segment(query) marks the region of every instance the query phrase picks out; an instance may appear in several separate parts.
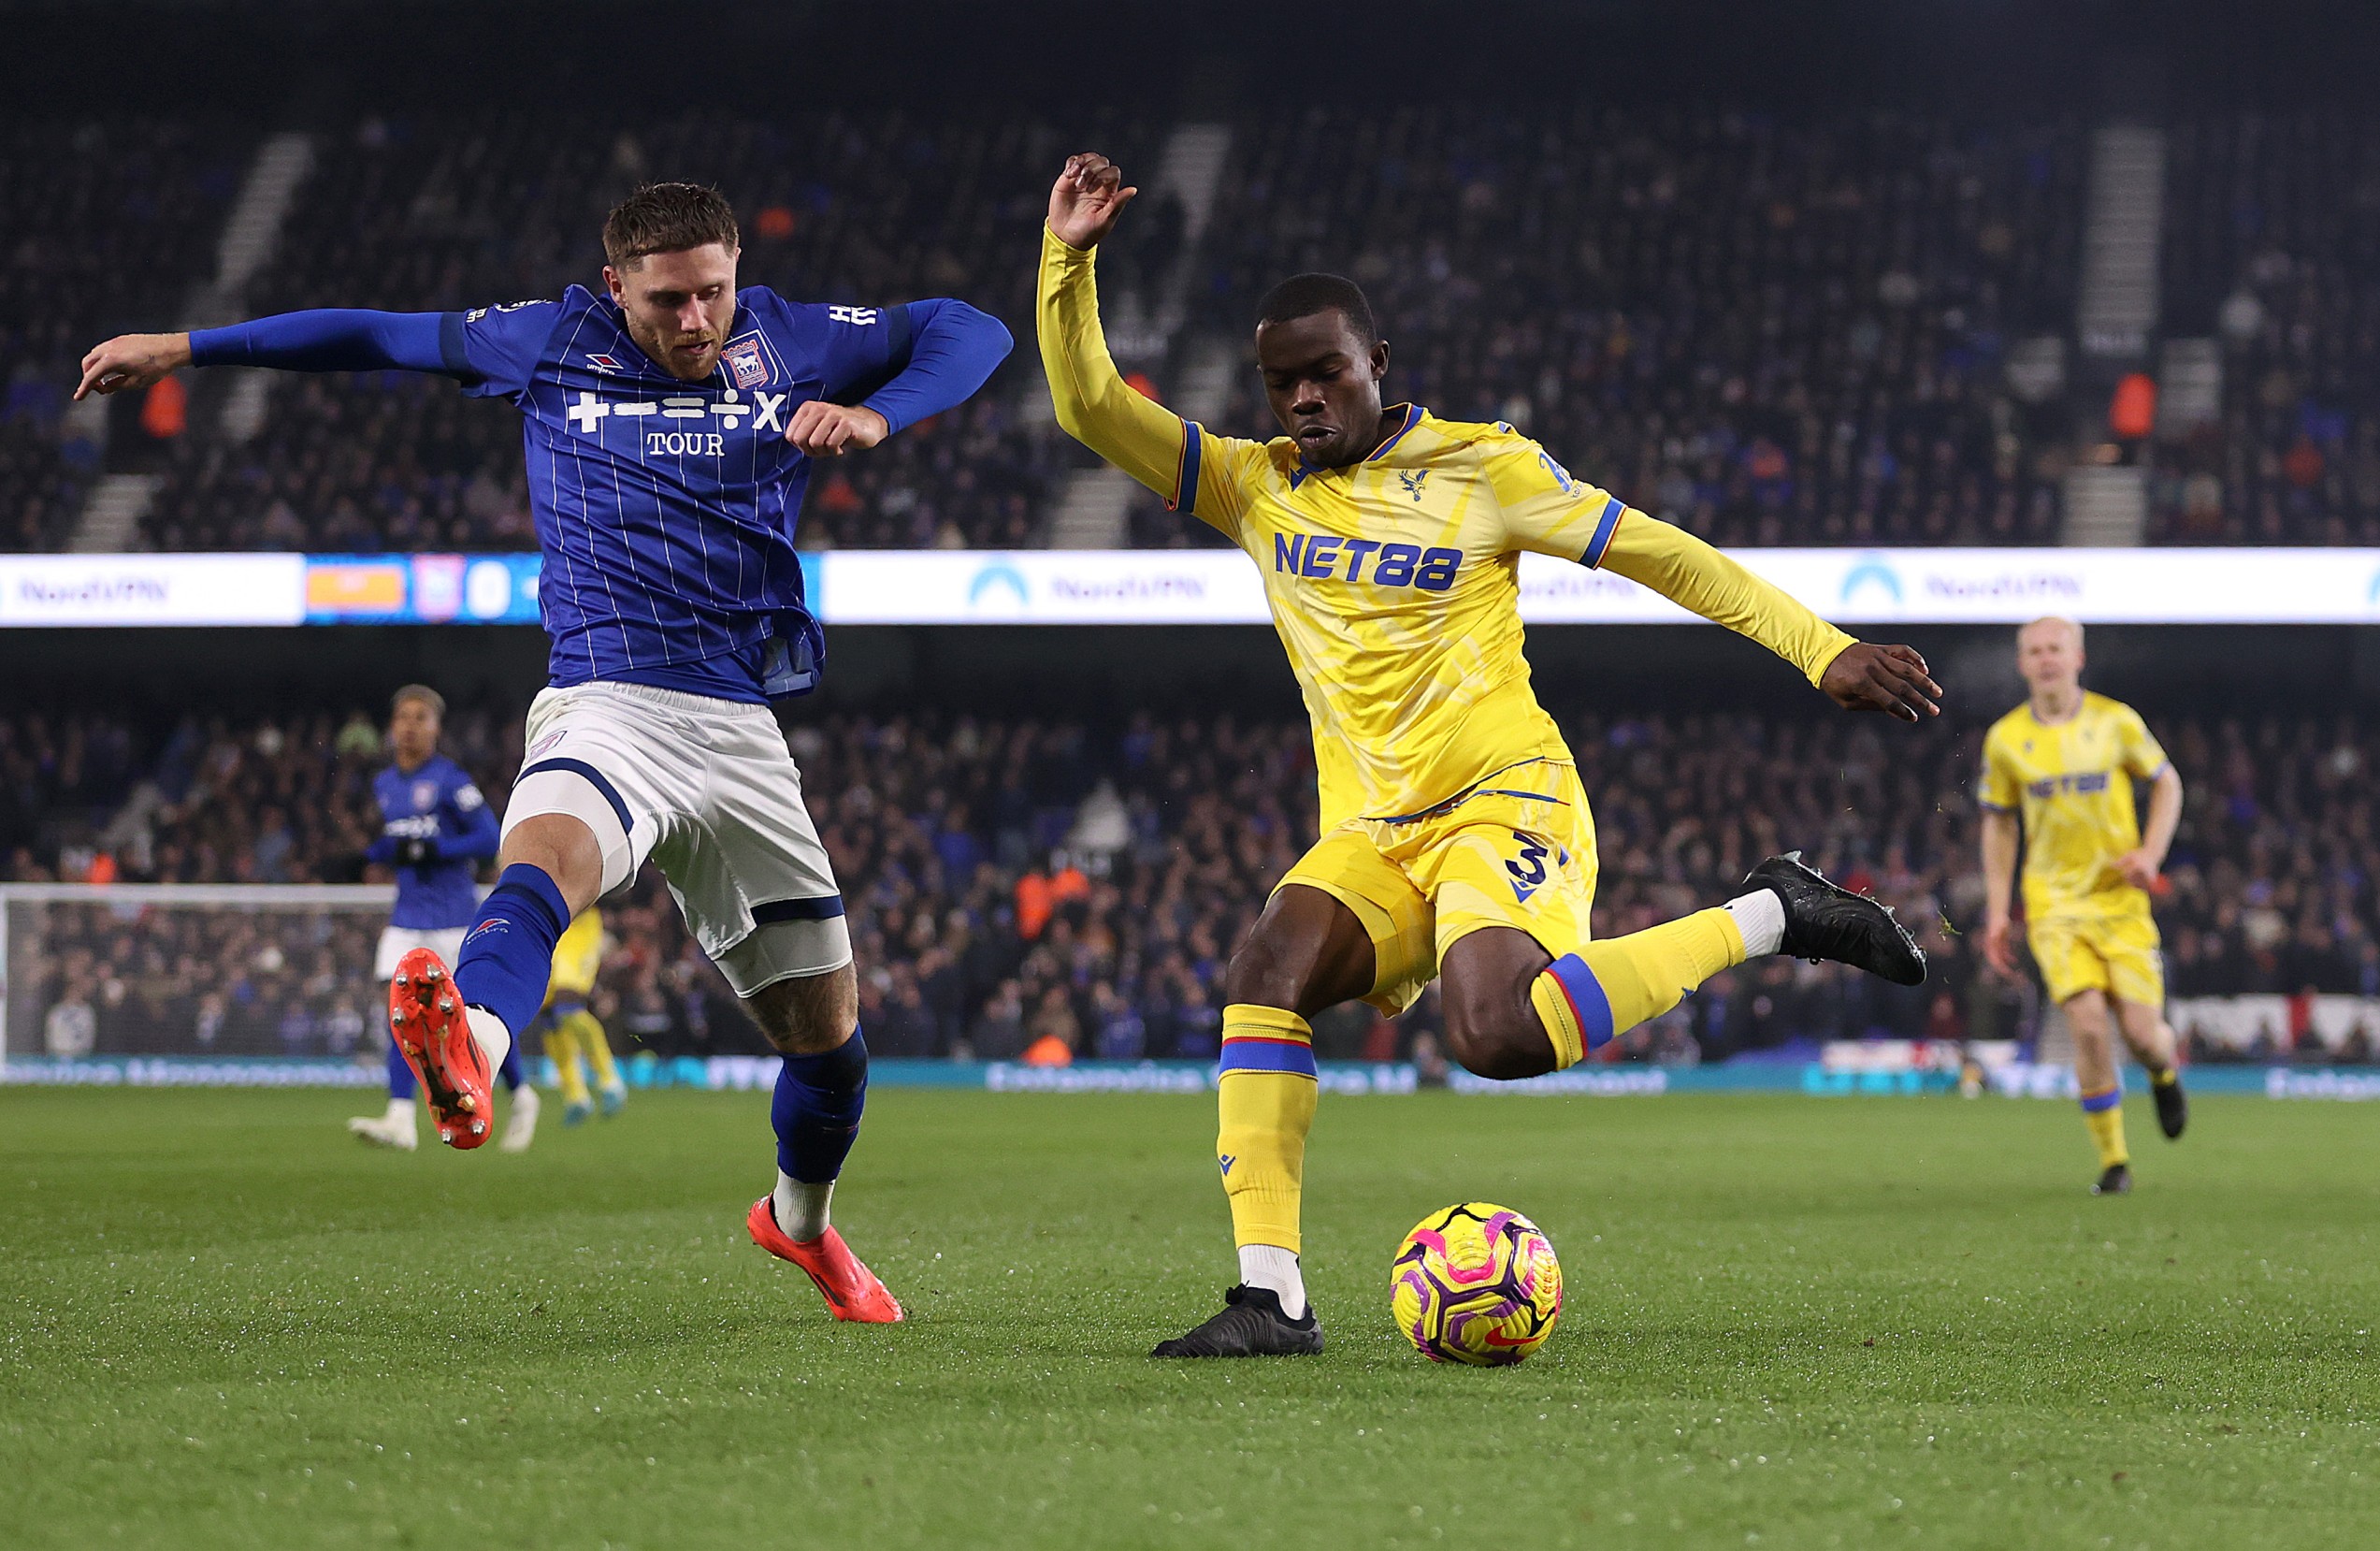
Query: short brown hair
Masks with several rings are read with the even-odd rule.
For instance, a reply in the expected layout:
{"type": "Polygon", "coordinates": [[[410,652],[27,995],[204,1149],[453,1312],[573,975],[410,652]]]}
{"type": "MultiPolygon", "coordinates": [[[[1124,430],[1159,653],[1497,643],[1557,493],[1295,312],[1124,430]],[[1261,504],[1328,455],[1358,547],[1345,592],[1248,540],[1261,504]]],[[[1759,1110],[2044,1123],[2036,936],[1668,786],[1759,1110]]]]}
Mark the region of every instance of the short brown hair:
{"type": "Polygon", "coordinates": [[[401,687],[392,695],[391,706],[392,714],[409,701],[417,701],[426,704],[441,722],[446,710],[446,703],[442,696],[435,689],[426,685],[415,683],[401,687]]]}
{"type": "Polygon", "coordinates": [[[679,252],[716,243],[732,252],[740,248],[740,234],[730,205],[714,188],[685,182],[642,184],[608,214],[601,239],[609,265],[621,270],[652,254],[679,252]]]}

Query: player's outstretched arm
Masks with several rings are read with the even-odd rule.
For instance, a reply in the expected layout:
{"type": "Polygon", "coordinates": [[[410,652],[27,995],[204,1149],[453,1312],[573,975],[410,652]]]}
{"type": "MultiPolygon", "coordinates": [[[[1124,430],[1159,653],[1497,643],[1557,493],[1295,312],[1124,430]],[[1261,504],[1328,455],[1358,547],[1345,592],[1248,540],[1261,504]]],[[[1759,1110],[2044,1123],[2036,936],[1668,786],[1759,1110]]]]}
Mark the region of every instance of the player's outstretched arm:
{"type": "Polygon", "coordinates": [[[125,335],[105,341],[86,355],[75,399],[144,387],[186,366],[246,366],[312,371],[407,370],[466,376],[459,337],[450,339],[444,313],[390,313],[364,310],[311,310],[270,316],[225,327],[174,334],[125,335]]]}
{"type": "Polygon", "coordinates": [[[1940,688],[1929,677],[1924,657],[1907,645],[1881,645],[1859,642],[1703,541],[1669,524],[1631,510],[1622,517],[1601,559],[1601,566],[1652,589],[1697,614],[1761,643],[1802,670],[1808,680],[1847,709],[1880,711],[1910,723],[1940,714],[1940,688]]]}
{"type": "Polygon", "coordinates": [[[1125,384],[1108,349],[1099,316],[1093,252],[1136,193],[1108,159],[1094,152],[1071,156],[1052,188],[1038,285],[1037,333],[1058,422],[1064,430],[1143,485],[1172,500],[1190,492],[1177,492],[1187,433],[1183,420],[1125,384]]]}

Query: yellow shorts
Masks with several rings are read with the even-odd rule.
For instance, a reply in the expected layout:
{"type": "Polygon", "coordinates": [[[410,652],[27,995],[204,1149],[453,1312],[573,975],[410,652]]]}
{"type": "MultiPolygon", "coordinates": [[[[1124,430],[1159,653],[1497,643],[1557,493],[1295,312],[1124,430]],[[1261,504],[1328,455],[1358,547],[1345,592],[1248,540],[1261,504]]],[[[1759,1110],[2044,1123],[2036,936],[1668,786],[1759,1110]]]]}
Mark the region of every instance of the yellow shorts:
{"type": "Polygon", "coordinates": [[[1446,949],[1465,935],[1487,926],[1509,926],[1528,933],[1556,957],[1589,941],[1589,919],[1598,870],[1593,818],[1573,765],[1540,760],[1499,773],[1465,799],[1416,819],[1349,819],[1325,833],[1280,881],[1320,889],[1344,904],[1364,926],[1376,950],[1377,976],[1367,1001],[1392,1016],[1409,1007],[1435,977],[1446,949]]]}
{"type": "Polygon", "coordinates": [[[2083,991],[2099,990],[2128,1002],[2161,1008],[2165,998],[2159,934],[2144,903],[2137,911],[2070,917],[2052,915],[2028,924],[2027,939],[2052,1001],[2061,1005],[2083,991]]]}

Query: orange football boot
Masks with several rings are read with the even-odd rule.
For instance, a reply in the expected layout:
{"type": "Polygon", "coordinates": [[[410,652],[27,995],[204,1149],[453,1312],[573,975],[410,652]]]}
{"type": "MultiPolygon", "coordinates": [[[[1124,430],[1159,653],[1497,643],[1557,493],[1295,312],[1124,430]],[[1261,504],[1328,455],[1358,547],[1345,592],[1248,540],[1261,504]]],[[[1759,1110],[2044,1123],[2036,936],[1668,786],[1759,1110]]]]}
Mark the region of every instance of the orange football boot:
{"type": "Polygon", "coordinates": [[[830,1225],[819,1239],[805,1242],[793,1241],[782,1229],[774,1216],[772,1196],[763,1196],[747,1215],[747,1228],[757,1245],[804,1271],[825,1298],[832,1314],[839,1320],[870,1323],[893,1323],[904,1320],[904,1311],[878,1278],[853,1255],[838,1232],[830,1225]]]}
{"type": "Polygon", "coordinates": [[[478,1148],[489,1138],[492,1113],[491,1074],[484,1055],[470,1033],[468,1017],[446,967],[434,950],[419,947],[405,953],[389,986],[389,1019],[392,1036],[418,1080],[440,1140],[460,1151],[478,1148]]]}

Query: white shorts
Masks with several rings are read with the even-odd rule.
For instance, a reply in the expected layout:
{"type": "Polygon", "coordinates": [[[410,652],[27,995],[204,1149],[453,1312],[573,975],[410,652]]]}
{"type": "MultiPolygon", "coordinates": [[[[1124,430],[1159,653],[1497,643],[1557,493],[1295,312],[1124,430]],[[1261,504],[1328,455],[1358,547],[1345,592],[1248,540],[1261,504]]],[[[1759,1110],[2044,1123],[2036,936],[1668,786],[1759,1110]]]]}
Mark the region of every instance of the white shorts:
{"type": "Polygon", "coordinates": [[[593,831],[602,850],[604,894],[627,884],[648,856],[664,874],[692,935],[742,997],[781,979],[829,972],[853,960],[844,910],[825,848],[802,802],[799,771],[770,708],[637,685],[597,683],[541,691],[527,714],[525,761],[505,810],[504,833],[530,817],[560,812],[580,819],[593,831]]]}
{"type": "Polygon", "coordinates": [[[380,937],[374,960],[374,978],[383,982],[393,978],[404,954],[416,948],[426,948],[436,951],[450,972],[457,962],[468,928],[423,929],[390,926],[384,928],[380,937]]]}

